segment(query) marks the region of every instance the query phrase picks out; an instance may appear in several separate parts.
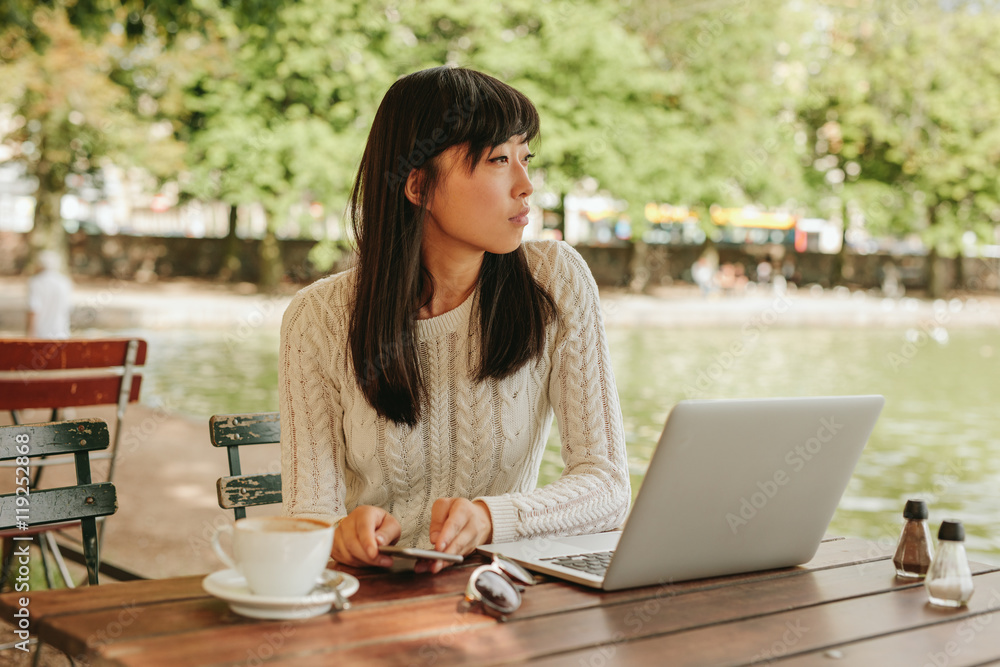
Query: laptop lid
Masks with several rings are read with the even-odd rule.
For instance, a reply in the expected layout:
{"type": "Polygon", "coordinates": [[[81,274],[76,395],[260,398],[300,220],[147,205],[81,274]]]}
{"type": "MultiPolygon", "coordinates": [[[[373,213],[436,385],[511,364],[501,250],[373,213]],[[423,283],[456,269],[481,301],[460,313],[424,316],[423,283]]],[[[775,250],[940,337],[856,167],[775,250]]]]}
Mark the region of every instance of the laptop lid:
{"type": "MultiPolygon", "coordinates": [[[[884,404],[883,396],[864,396],[680,401],[671,411],[601,587],[611,590],[797,565],[809,561],[816,552],[884,404]]],[[[499,552],[533,568],[562,576],[558,568],[538,567],[518,546],[492,545],[483,552],[499,552]]],[[[572,548],[575,536],[531,541],[535,546],[527,551],[546,557],[537,546],[547,542],[561,552],[572,548]]]]}

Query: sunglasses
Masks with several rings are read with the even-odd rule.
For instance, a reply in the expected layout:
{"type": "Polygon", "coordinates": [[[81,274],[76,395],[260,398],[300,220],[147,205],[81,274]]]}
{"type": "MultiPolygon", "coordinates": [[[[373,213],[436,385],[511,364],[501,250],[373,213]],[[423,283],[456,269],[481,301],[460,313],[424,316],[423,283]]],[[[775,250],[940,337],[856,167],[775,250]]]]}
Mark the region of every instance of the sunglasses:
{"type": "Polygon", "coordinates": [[[488,614],[501,617],[517,610],[521,604],[521,592],[525,587],[536,584],[534,577],[520,565],[499,555],[494,555],[492,562],[478,567],[472,572],[465,591],[464,600],[466,604],[479,603],[488,614]]]}

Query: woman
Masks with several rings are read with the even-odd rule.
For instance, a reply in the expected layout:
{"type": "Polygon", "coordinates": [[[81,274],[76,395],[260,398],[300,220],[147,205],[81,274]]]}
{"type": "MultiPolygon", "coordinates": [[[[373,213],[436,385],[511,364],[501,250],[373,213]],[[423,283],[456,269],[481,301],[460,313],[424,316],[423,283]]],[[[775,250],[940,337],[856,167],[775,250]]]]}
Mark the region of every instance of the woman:
{"type": "MultiPolygon", "coordinates": [[[[540,129],[537,112],[527,97],[492,77],[468,69],[436,68],[405,76],[389,89],[376,114],[352,194],[350,210],[360,257],[356,268],[318,281],[298,293],[283,317],[279,378],[284,512],[324,519],[337,525],[332,557],[343,564],[389,566],[393,561],[377,547],[393,543],[467,555],[479,544],[548,535],[589,533],[617,528],[626,516],[630,496],[622,421],[594,280],[578,253],[562,242],[522,242],[532,187],[527,174],[529,143],[540,129]],[[557,417],[565,470],[559,479],[542,488],[534,488],[554,412],[557,417]]],[[[440,571],[443,561],[421,562],[417,570],[440,571]]]]}

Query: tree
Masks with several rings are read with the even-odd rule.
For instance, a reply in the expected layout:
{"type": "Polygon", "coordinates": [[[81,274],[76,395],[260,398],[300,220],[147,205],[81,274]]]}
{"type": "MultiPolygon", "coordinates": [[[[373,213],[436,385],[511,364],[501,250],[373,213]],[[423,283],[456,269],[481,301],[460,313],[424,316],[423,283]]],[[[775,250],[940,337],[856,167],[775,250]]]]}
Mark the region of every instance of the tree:
{"type": "Polygon", "coordinates": [[[402,2],[388,7],[347,0],[335,3],[313,0],[283,7],[268,26],[242,25],[234,14],[220,9],[216,26],[225,49],[206,44],[213,52],[187,81],[189,115],[183,121],[191,148],[189,190],[199,196],[218,196],[231,203],[263,202],[269,213],[271,235],[292,204],[305,198],[323,203],[329,210],[343,210],[369,126],[383,93],[397,77],[422,68],[450,63],[483,69],[521,89],[535,101],[544,119],[539,163],[548,183],[563,190],[583,176],[593,176],[618,194],[651,193],[650,162],[641,158],[658,139],[649,118],[658,116],[661,107],[649,104],[655,91],[649,80],[655,73],[637,40],[618,24],[610,5],[583,3],[566,12],[554,7],[539,12],[535,4],[520,0],[498,5],[481,0],[460,5],[449,2],[402,2]],[[622,70],[635,75],[623,80],[622,70]]]}
{"type": "MultiPolygon", "coordinates": [[[[61,250],[65,243],[60,211],[61,199],[69,191],[68,178],[74,175],[86,182],[98,180],[104,159],[112,159],[156,166],[167,172],[177,169],[179,152],[170,140],[170,132],[152,126],[154,99],[148,92],[129,86],[138,71],[146,68],[153,60],[130,48],[124,38],[107,31],[98,41],[87,41],[69,20],[63,5],[34,9],[29,25],[45,37],[44,41],[32,40],[32,32],[16,24],[0,32],[0,78],[6,83],[0,91],[0,103],[12,120],[7,133],[0,138],[12,159],[22,162],[37,184],[34,226],[30,241],[32,248],[50,247],[61,250]]],[[[144,87],[153,90],[155,77],[143,76],[144,87]]]]}
{"type": "Polygon", "coordinates": [[[794,94],[786,88],[788,46],[784,40],[799,29],[780,0],[707,3],[702,0],[657,0],[633,5],[630,25],[644,37],[668,83],[661,100],[673,113],[665,142],[669,164],[660,177],[661,198],[678,204],[725,205],[761,204],[768,207],[789,205],[804,196],[799,167],[794,157],[794,94]]]}
{"type": "Polygon", "coordinates": [[[809,138],[803,160],[815,166],[813,183],[820,179],[839,187],[840,206],[852,205],[862,213],[874,233],[919,233],[930,250],[930,291],[935,295],[941,286],[934,273],[938,253],[958,255],[964,233],[971,232],[983,239],[1000,218],[1000,135],[994,123],[1000,111],[1000,93],[994,84],[1000,69],[1000,49],[990,37],[1000,26],[996,11],[972,10],[963,7],[913,6],[909,14],[886,2],[862,9],[834,4],[821,11],[826,28],[807,57],[816,70],[808,76],[808,95],[803,96],[799,115],[809,138]]]}
{"type": "Polygon", "coordinates": [[[185,111],[181,116],[182,135],[189,145],[189,172],[183,185],[193,196],[219,198],[233,205],[262,203],[269,223],[261,246],[262,288],[274,288],[283,273],[274,232],[286,221],[292,206],[304,200],[320,202],[326,210],[343,210],[365,139],[360,120],[372,116],[379,97],[393,78],[356,38],[369,6],[359,2],[328,3],[312,1],[283,7],[268,26],[256,24],[246,16],[220,8],[211,22],[212,37],[195,50],[199,55],[185,82],[185,111]]]}

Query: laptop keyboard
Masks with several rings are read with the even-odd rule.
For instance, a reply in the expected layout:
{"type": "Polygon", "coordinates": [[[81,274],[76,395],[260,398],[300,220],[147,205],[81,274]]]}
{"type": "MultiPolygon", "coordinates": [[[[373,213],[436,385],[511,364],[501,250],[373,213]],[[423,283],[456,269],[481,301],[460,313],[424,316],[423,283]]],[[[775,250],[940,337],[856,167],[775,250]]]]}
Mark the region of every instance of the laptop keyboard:
{"type": "Polygon", "coordinates": [[[614,551],[606,551],[565,556],[541,558],[539,560],[552,563],[564,567],[579,570],[597,576],[603,577],[609,565],[614,551]]]}

